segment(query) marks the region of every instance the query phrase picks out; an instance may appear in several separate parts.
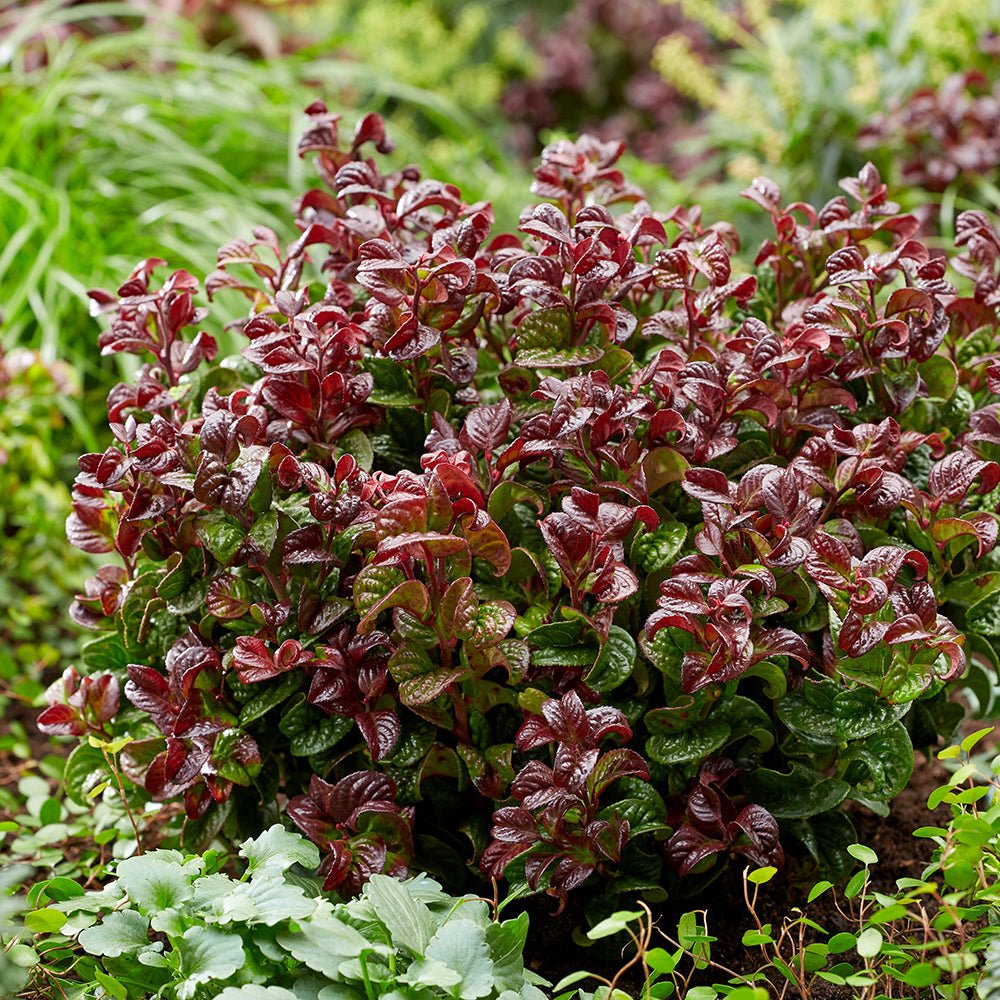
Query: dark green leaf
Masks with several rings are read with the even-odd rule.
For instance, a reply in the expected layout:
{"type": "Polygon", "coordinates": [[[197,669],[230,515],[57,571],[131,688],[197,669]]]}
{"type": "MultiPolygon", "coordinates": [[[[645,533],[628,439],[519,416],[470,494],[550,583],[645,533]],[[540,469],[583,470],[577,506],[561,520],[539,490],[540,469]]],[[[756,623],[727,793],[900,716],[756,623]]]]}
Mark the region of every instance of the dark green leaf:
{"type": "Polygon", "coordinates": [[[388,358],[369,357],[365,358],[365,367],[374,377],[374,387],[369,398],[373,404],[390,407],[406,407],[420,404],[420,399],[416,394],[405,368],[399,363],[388,358]]]}
{"type": "Polygon", "coordinates": [[[63,774],[64,785],[67,796],[77,805],[86,806],[92,805],[86,794],[112,774],[101,751],[87,743],[81,743],[73,749],[67,760],[63,774]]]}
{"type": "Polygon", "coordinates": [[[752,800],[761,805],[779,819],[807,818],[828,811],[843,801],[850,791],[850,786],[847,782],[832,778],[824,778],[801,762],[793,762],[788,774],[761,767],[745,776],[745,781],[752,800]]]}
{"type": "Polygon", "coordinates": [[[634,667],[637,654],[636,642],[623,628],[612,625],[608,637],[591,669],[584,676],[585,682],[595,690],[602,693],[611,691],[623,684],[630,677],[634,667]]]}
{"type": "MultiPolygon", "coordinates": [[[[304,679],[302,674],[293,672],[281,678],[276,678],[270,682],[265,682],[268,686],[265,690],[256,695],[244,704],[240,710],[239,721],[241,727],[245,727],[285,701],[298,690],[304,679]]],[[[258,684],[254,686],[255,691],[264,685],[258,684]]]]}
{"type": "Polygon", "coordinates": [[[687,535],[687,526],[677,521],[664,521],[655,530],[641,534],[634,541],[631,550],[631,559],[636,568],[648,575],[660,573],[672,567],[685,542],[687,535]]]}
{"type": "Polygon", "coordinates": [[[646,743],[646,750],[649,757],[660,764],[676,764],[703,760],[728,741],[731,731],[730,726],[722,720],[707,720],[694,727],[671,736],[663,735],[652,736],[646,743]]]}
{"type": "Polygon", "coordinates": [[[314,755],[328,750],[342,740],[355,727],[352,719],[339,716],[330,716],[297,733],[291,738],[290,749],[293,756],[301,757],[314,755]]]}

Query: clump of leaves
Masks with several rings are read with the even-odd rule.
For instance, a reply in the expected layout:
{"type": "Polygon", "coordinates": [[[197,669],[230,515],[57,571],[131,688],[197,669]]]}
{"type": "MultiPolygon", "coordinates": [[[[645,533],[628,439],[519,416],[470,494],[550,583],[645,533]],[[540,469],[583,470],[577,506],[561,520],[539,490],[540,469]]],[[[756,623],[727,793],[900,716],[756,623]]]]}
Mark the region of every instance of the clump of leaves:
{"type": "Polygon", "coordinates": [[[228,324],[244,340],[240,357],[219,360],[192,275],[146,260],[116,292],[93,292],[96,311],[110,315],[101,350],[146,358],[135,379],[109,395],[110,448],[82,458],[68,534],[84,550],[115,555],[73,604],[74,619],[97,632],[46,711],[52,731],[88,733],[68,768],[82,784],[104,780],[93,740],[117,748],[124,773],[154,801],[185,804],[189,845],[256,832],[285,802],[290,816],[324,852],[324,887],[351,895],[372,875],[424,868],[457,884],[479,872],[560,898],[588,880],[655,898],[678,872],[697,875],[731,854],[778,866],[786,850],[840,852],[855,839],[839,806],[851,798],[883,814],[911,774],[914,745],[930,745],[962,719],[958,687],[988,712],[997,657],[996,489],[1000,483],[996,348],[1000,237],[982,212],[961,216],[952,284],[947,255],[930,252],[870,164],[824,207],[790,203],[764,178],[746,192],[774,223],[750,274],[739,271],[733,227],[704,222],[698,209],[655,210],[620,172],[621,146],[586,137],[546,149],[518,233],[491,235],[491,209],[411,170],[383,174],[374,155],[390,146],[381,119],[366,116],[345,143],[336,116],[315,103],[299,150],[314,156],[324,186],[300,198],[292,243],[263,228],[225,246],[205,286],[217,309],[243,295],[250,311],[228,324]]]}
{"type": "Polygon", "coordinates": [[[667,35],[680,35],[695,49],[706,49],[705,35],[675,7],[653,0],[576,0],[560,18],[549,23],[538,23],[540,11],[533,11],[522,17],[521,30],[535,51],[537,67],[508,83],[499,104],[512,123],[513,138],[522,150],[533,156],[541,146],[538,134],[552,128],[573,132],[585,130],[604,138],[624,137],[633,152],[646,160],[678,166],[678,145],[692,118],[693,103],[662,78],[650,64],[657,41],[667,35]]]}
{"type": "Polygon", "coordinates": [[[40,989],[96,989],[122,1000],[156,995],[184,1000],[220,997],[224,1000],[326,1000],[334,996],[372,1000],[399,990],[458,1000],[543,1000],[536,978],[524,968],[521,955],[528,928],[528,917],[495,922],[485,899],[449,897],[436,882],[422,875],[401,883],[390,876],[373,875],[358,898],[347,904],[332,904],[319,893],[319,884],[291,869],[316,867],[320,853],[311,842],[276,825],[240,846],[247,868],[240,879],[218,870],[218,855],[190,856],[163,849],[119,861],[114,879],[101,889],[87,892],[67,879],[47,882],[27,923],[41,933],[34,946],[46,957],[35,973],[40,989]]]}
{"type": "Polygon", "coordinates": [[[66,482],[72,478],[72,462],[67,462],[66,443],[75,440],[69,419],[77,416],[79,387],[68,365],[46,363],[37,353],[20,348],[6,352],[0,346],[0,488],[6,501],[0,506],[0,536],[4,541],[0,555],[0,601],[6,609],[0,628],[0,706],[12,697],[29,704],[43,691],[43,673],[73,651],[76,631],[65,621],[63,608],[94,566],[87,557],[66,547],[63,524],[70,499],[66,482]]]}
{"type": "Polygon", "coordinates": [[[886,112],[873,118],[860,133],[861,146],[893,150],[899,166],[900,183],[933,194],[940,194],[952,188],[974,196],[976,201],[997,207],[996,173],[1000,165],[1000,84],[991,81],[981,70],[952,75],[937,88],[921,88],[886,112]]]}

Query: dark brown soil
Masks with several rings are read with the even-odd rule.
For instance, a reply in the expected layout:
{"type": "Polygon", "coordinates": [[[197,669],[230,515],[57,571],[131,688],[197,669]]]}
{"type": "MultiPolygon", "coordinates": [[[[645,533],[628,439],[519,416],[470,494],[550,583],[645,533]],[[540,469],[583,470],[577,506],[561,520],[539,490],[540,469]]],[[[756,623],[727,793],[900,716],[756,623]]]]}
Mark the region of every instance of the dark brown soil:
{"type": "MultiPolygon", "coordinates": [[[[870,847],[878,854],[879,863],[873,870],[873,887],[893,891],[898,877],[918,877],[926,861],[927,842],[915,839],[911,832],[919,827],[948,821],[947,807],[930,813],[925,804],[931,791],[947,779],[947,773],[937,761],[918,757],[910,786],[894,800],[890,816],[884,819],[859,806],[849,811],[857,832],[857,841],[870,847]]],[[[710,948],[714,967],[695,973],[691,986],[728,982],[731,972],[747,975],[762,965],[761,951],[742,945],[742,936],[755,925],[743,898],[742,876],[738,865],[733,865],[709,887],[705,897],[665,903],[653,910],[657,926],[673,938],[680,915],[691,910],[707,910],[708,933],[717,939],[710,948]]],[[[535,898],[527,903],[532,925],[526,956],[529,966],[553,983],[582,967],[611,980],[622,964],[617,952],[582,947],[574,942],[574,932],[580,937],[583,914],[573,910],[572,899],[564,914],[553,916],[554,901],[535,898]]],[[[778,930],[795,907],[805,908],[808,916],[831,934],[851,928],[836,905],[836,897],[830,891],[806,907],[806,894],[814,879],[802,885],[781,874],[760,889],[756,908],[758,919],[778,930]]],[[[820,982],[811,990],[809,1000],[842,1000],[845,989],[820,982]]],[[[638,965],[624,975],[618,984],[636,996],[642,982],[638,965]]],[[[661,936],[654,934],[654,945],[672,948],[661,936]]],[[[593,990],[597,981],[581,984],[593,990]]],[[[625,953],[626,960],[633,953],[630,946],[625,953]]]]}
{"type": "Polygon", "coordinates": [[[927,800],[933,790],[948,780],[948,773],[935,758],[927,762],[919,757],[909,786],[894,799],[890,816],[884,820],[865,809],[858,808],[850,814],[858,834],[858,842],[869,846],[879,855],[879,864],[873,871],[873,885],[879,889],[895,890],[895,880],[902,877],[918,877],[928,859],[921,854],[921,845],[926,846],[927,842],[913,838],[912,832],[922,826],[947,824],[950,814],[947,806],[940,806],[933,812],[927,809],[927,800]]]}

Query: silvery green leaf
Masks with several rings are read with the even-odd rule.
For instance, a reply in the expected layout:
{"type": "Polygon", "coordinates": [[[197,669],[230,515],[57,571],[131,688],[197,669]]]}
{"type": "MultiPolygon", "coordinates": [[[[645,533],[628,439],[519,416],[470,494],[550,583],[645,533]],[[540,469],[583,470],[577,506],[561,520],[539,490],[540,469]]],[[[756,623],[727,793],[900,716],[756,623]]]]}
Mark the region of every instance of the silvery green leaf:
{"type": "Polygon", "coordinates": [[[116,905],[125,895],[124,889],[116,882],[112,882],[99,891],[89,891],[82,896],[60,901],[53,901],[47,905],[66,913],[90,913],[94,914],[114,909],[116,905]]]}
{"type": "Polygon", "coordinates": [[[90,955],[116,957],[137,952],[148,944],[149,920],[138,912],[126,909],[112,912],[106,915],[103,922],[81,931],[78,941],[90,955]]]}
{"type": "Polygon", "coordinates": [[[369,977],[372,981],[387,982],[393,978],[393,973],[388,963],[389,957],[395,954],[392,948],[386,945],[376,945],[366,950],[364,957],[364,968],[362,964],[362,958],[358,957],[343,960],[338,967],[338,979],[360,985],[364,979],[366,970],[369,977]]]}
{"type": "Polygon", "coordinates": [[[203,914],[205,923],[213,925],[224,925],[233,923],[248,924],[252,922],[258,911],[256,904],[249,896],[246,890],[250,887],[245,884],[231,885],[229,893],[212,901],[203,914]]]}
{"type": "Polygon", "coordinates": [[[461,974],[461,984],[458,993],[462,1000],[477,1000],[488,995],[493,991],[494,977],[494,967],[484,929],[472,921],[460,918],[449,921],[437,931],[426,950],[426,957],[436,959],[461,974]]]}
{"type": "MultiPolygon", "coordinates": [[[[78,913],[69,917],[60,932],[67,937],[75,937],[83,930],[94,925],[97,921],[97,917],[92,913],[78,913]]],[[[51,906],[55,909],[55,903],[51,906]]]]}
{"type": "Polygon", "coordinates": [[[286,884],[281,879],[269,878],[235,885],[229,894],[216,900],[213,905],[213,912],[218,923],[242,922],[252,925],[259,924],[271,926],[288,919],[300,920],[312,914],[316,907],[316,902],[307,898],[300,888],[286,884]]]}
{"type": "Polygon", "coordinates": [[[150,915],[159,911],[179,907],[193,896],[192,879],[203,869],[204,863],[199,857],[185,863],[182,855],[175,851],[156,851],[151,853],[126,859],[118,863],[116,870],[119,885],[125,890],[133,904],[141,911],[150,915]]]}
{"type": "Polygon", "coordinates": [[[395,989],[381,995],[380,1000],[435,1000],[440,997],[440,993],[435,993],[432,989],[417,987],[411,987],[407,988],[395,989]]]}
{"type": "Polygon", "coordinates": [[[345,959],[358,957],[370,944],[362,934],[330,913],[318,909],[312,919],[301,924],[297,932],[287,931],[278,935],[278,943],[300,962],[331,979],[340,979],[339,966],[345,959]]]}
{"type": "Polygon", "coordinates": [[[150,919],[151,924],[154,930],[172,937],[181,936],[190,924],[187,914],[187,905],[184,910],[172,909],[166,909],[153,913],[150,919]]]}
{"type": "Polygon", "coordinates": [[[210,904],[215,900],[231,892],[234,884],[233,879],[221,872],[204,876],[196,880],[193,885],[193,893],[192,902],[194,906],[199,908],[204,904],[210,904]]]}
{"type": "Polygon", "coordinates": [[[441,962],[435,959],[421,959],[412,963],[404,974],[398,976],[399,981],[413,986],[439,987],[446,990],[458,985],[463,981],[460,973],[441,962]]]}
{"type": "Polygon", "coordinates": [[[437,923],[442,923],[449,919],[459,916],[463,919],[470,920],[484,928],[488,927],[492,922],[490,905],[484,898],[468,895],[458,899],[446,896],[443,902],[433,906],[434,913],[439,914],[441,918],[437,923]]]}
{"type": "Polygon", "coordinates": [[[364,925],[377,924],[379,919],[373,906],[368,898],[362,895],[340,905],[344,913],[348,915],[353,922],[364,925]]]}
{"type": "Polygon", "coordinates": [[[440,903],[447,903],[452,901],[452,897],[443,891],[441,884],[436,881],[425,873],[421,873],[407,880],[403,884],[411,898],[429,905],[440,903]]]}
{"type": "Polygon", "coordinates": [[[253,984],[249,984],[238,987],[227,987],[218,995],[217,1000],[297,1000],[295,993],[288,989],[278,986],[264,986],[253,984]]]}
{"type": "Polygon", "coordinates": [[[175,988],[178,1000],[191,1000],[196,994],[199,985],[212,980],[226,980],[246,963],[241,937],[208,927],[192,927],[185,932],[178,944],[181,962],[179,971],[184,978],[175,988]]]}
{"type": "MultiPolygon", "coordinates": [[[[296,1000],[320,1000],[321,992],[326,985],[326,980],[321,977],[309,974],[296,980],[293,986],[293,990],[296,1000]]],[[[351,1000],[356,1000],[352,996],[351,1000]]]]}
{"type": "Polygon", "coordinates": [[[394,945],[398,948],[405,948],[419,957],[423,957],[434,929],[434,923],[431,913],[425,904],[414,899],[404,885],[390,876],[376,874],[371,877],[364,890],[364,895],[371,903],[378,918],[389,931],[394,945]]]}
{"type": "MultiPolygon", "coordinates": [[[[315,995],[317,1000],[363,1000],[364,994],[356,990],[345,984],[339,983],[334,983],[324,987],[315,995]]],[[[385,1000],[385,993],[380,1000],[385,1000]]]]}
{"type": "Polygon", "coordinates": [[[315,845],[300,835],[289,831],[279,824],[275,824],[255,838],[245,841],[240,847],[240,855],[248,859],[248,870],[254,878],[262,876],[280,875],[297,862],[307,868],[315,869],[320,864],[320,853],[315,845]]]}
{"type": "Polygon", "coordinates": [[[133,863],[144,860],[174,864],[194,873],[202,871],[204,867],[204,858],[196,857],[185,859],[185,855],[178,850],[161,848],[141,855],[134,854],[117,862],[116,873],[125,862],[133,863]]]}

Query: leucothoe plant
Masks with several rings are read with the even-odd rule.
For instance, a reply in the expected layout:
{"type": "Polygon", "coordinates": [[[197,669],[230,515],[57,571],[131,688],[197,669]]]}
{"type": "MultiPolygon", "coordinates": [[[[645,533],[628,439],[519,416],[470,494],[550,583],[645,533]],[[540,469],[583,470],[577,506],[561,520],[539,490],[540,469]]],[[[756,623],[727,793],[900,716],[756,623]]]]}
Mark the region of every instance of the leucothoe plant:
{"type": "Polygon", "coordinates": [[[1000,577],[995,560],[1000,443],[997,349],[1000,237],[982,212],[960,216],[957,257],[929,250],[869,164],[827,205],[788,204],[776,185],[759,178],[745,194],[769,215],[775,231],[744,270],[732,225],[705,222],[697,208],[654,209],[618,170],[621,146],[586,137],[545,150],[517,233],[493,234],[490,206],[466,203],[456,187],[378,165],[389,145],[381,119],[368,115],[344,143],[336,116],[315,103],[299,151],[314,156],[323,186],[301,196],[291,242],[262,227],[222,248],[202,306],[195,277],[145,260],[116,292],[92,292],[96,312],[109,316],[99,346],[144,358],[136,377],[108,396],[109,447],[81,459],[68,535],[83,550],[110,556],[71,608],[74,619],[97,633],[50,695],[44,729],[87,737],[66,772],[82,787],[103,780],[96,741],[125,740],[119,760],[137,798],[184,805],[187,844],[251,835],[283,813],[323,850],[323,885],[351,896],[374,874],[425,870],[484,891],[483,875],[564,899],[580,886],[661,898],[677,877],[695,877],[731,857],[777,867],[788,852],[836,857],[855,839],[840,804],[853,800],[883,814],[910,777],[914,747],[931,745],[963,717],[957,690],[988,711],[1000,632],[1000,577]],[[228,359],[200,325],[208,309],[231,310],[236,294],[248,302],[246,314],[225,313],[242,352],[228,359]]]}

